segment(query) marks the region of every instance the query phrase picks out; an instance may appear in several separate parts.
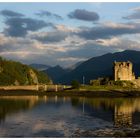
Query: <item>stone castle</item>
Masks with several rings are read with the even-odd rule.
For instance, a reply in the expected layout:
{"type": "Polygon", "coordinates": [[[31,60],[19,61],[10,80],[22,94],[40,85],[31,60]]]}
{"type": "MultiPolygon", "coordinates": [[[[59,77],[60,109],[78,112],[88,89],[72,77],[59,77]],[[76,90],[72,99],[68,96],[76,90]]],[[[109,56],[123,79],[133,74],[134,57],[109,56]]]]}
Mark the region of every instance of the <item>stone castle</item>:
{"type": "Polygon", "coordinates": [[[133,72],[133,64],[129,61],[127,62],[114,62],[114,79],[115,81],[120,80],[134,80],[135,78],[135,74],[133,72]]]}
{"type": "Polygon", "coordinates": [[[139,76],[138,79],[136,78],[134,73],[133,70],[133,65],[130,61],[124,62],[116,62],[115,60],[114,65],[114,69],[113,67],[114,71],[114,81],[120,81],[118,80],[127,81],[131,81],[135,87],[140,87],[140,80],[139,76]]]}
{"type": "MultiPolygon", "coordinates": [[[[133,66],[132,62],[129,61],[125,62],[116,62],[115,60],[113,68],[113,80],[116,81],[130,81],[135,88],[140,88],[140,77],[136,78],[136,77],[133,71],[133,66]]],[[[105,80],[105,78],[97,78],[99,79],[91,80],[90,79],[90,84],[92,85],[96,84],[94,85],[100,85],[104,84],[101,82],[105,80]]]]}

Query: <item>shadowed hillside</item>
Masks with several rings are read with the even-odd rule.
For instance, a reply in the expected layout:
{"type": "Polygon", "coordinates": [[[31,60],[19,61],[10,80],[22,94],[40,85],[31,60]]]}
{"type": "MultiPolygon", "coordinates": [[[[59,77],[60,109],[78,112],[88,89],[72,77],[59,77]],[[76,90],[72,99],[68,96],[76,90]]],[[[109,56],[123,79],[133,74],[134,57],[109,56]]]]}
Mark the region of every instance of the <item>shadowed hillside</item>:
{"type": "Polygon", "coordinates": [[[70,71],[66,69],[64,69],[58,65],[57,66],[48,68],[49,69],[42,71],[45,73],[46,73],[52,78],[53,82],[58,83],[59,83],[58,79],[70,71]]]}

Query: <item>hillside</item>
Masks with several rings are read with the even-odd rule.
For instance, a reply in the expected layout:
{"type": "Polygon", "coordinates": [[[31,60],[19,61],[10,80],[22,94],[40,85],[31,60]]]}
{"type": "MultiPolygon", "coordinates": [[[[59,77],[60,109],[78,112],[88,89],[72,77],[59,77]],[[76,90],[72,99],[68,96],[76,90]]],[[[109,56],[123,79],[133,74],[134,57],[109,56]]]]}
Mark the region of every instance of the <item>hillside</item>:
{"type": "Polygon", "coordinates": [[[51,81],[47,75],[48,74],[46,74],[42,72],[40,72],[26,65],[22,64],[18,62],[7,60],[4,59],[0,57],[0,85],[29,85],[41,83],[50,83],[51,81]]]}
{"type": "Polygon", "coordinates": [[[67,73],[58,79],[56,80],[59,81],[61,83],[70,84],[73,79],[78,80],[81,84],[83,75],[85,78],[85,82],[88,83],[91,79],[95,79],[99,77],[112,76],[112,71],[113,73],[112,67],[113,69],[113,63],[115,60],[118,61],[128,61],[128,60],[132,62],[133,64],[134,71],[136,75],[136,76],[140,76],[140,51],[126,50],[122,52],[110,53],[101,56],[95,57],[94,57],[88,60],[81,64],[73,70],[67,73]]]}

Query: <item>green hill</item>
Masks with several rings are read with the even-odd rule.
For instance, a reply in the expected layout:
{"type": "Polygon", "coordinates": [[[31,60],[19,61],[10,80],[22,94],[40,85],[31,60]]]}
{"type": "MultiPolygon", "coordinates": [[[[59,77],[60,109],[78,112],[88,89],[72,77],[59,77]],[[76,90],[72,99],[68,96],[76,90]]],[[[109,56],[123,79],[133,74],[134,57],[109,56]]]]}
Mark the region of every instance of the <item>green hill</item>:
{"type": "Polygon", "coordinates": [[[41,72],[38,71],[26,65],[22,64],[19,62],[12,61],[10,60],[6,60],[1,57],[0,58],[0,85],[31,85],[41,83],[39,84],[43,83],[42,84],[46,83],[47,84],[51,83],[51,81],[49,77],[45,73],[41,72]]]}

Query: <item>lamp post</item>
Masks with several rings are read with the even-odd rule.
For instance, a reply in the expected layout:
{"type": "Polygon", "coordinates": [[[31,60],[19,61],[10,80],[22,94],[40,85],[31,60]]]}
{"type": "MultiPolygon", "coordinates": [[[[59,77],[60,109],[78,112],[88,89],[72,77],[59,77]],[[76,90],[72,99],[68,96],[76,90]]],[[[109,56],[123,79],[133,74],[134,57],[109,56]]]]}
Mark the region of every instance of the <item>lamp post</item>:
{"type": "Polygon", "coordinates": [[[83,85],[85,85],[85,77],[83,75],[83,85]]]}

